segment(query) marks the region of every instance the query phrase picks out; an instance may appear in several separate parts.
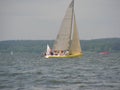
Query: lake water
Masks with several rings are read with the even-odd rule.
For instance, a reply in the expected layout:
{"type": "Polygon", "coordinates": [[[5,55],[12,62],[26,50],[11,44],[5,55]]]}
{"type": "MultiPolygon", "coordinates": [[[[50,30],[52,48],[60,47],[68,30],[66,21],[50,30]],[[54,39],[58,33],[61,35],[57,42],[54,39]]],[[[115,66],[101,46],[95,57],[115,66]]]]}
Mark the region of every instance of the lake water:
{"type": "Polygon", "coordinates": [[[28,53],[22,52],[24,53],[16,52],[18,53],[13,52],[12,54],[8,53],[0,53],[0,90],[120,90],[120,53],[112,53],[108,55],[99,55],[98,53],[86,52],[85,52],[83,57],[81,58],[67,59],[46,59],[42,57],[37,53],[28,53]]]}

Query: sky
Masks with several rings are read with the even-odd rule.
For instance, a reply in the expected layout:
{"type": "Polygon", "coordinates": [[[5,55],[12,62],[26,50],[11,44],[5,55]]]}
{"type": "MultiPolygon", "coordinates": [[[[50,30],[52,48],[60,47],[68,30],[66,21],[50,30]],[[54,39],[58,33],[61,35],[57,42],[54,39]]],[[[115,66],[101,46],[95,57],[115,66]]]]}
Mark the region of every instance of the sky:
{"type": "MultiPolygon", "coordinates": [[[[65,14],[65,12],[71,0],[0,0],[0,41],[7,40],[52,40],[56,38],[58,32],[63,18],[65,14]]],[[[120,38],[120,10],[119,12],[120,6],[120,0],[75,0],[75,12],[78,30],[80,39],[85,40],[95,39],[102,38],[120,38]]]]}

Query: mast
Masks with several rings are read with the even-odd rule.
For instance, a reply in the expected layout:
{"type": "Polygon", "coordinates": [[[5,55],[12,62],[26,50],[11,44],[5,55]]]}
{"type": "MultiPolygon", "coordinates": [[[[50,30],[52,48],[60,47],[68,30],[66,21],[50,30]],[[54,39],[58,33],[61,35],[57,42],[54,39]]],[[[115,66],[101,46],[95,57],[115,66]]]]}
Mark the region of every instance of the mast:
{"type": "Polygon", "coordinates": [[[72,0],[70,7],[72,8],[72,14],[71,23],[71,27],[70,34],[71,32],[70,37],[70,39],[69,46],[70,44],[69,48],[70,50],[71,44],[72,37],[73,27],[73,19],[74,7],[74,0],[72,0]]]}

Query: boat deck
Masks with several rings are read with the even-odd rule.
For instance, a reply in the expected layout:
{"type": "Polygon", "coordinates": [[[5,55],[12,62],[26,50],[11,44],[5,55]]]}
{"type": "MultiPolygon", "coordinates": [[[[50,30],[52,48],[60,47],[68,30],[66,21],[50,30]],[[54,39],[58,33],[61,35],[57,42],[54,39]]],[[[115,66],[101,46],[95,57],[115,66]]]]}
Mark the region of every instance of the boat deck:
{"type": "Polygon", "coordinates": [[[79,53],[79,54],[67,55],[46,55],[45,58],[76,58],[74,57],[78,58],[76,57],[82,57],[83,55],[83,53],[79,53]]]}

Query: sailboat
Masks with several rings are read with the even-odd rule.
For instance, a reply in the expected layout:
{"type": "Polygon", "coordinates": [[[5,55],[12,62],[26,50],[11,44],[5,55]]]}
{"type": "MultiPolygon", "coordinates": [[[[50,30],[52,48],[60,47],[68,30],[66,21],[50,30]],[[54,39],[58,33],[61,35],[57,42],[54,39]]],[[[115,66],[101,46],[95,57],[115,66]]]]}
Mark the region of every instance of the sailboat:
{"type": "Polygon", "coordinates": [[[67,9],[65,15],[61,24],[61,26],[58,34],[53,46],[52,50],[52,54],[47,55],[46,53],[45,58],[72,58],[79,57],[83,56],[83,55],[80,43],[79,36],[78,34],[76,21],[74,9],[74,0],[72,0],[67,9]]]}

